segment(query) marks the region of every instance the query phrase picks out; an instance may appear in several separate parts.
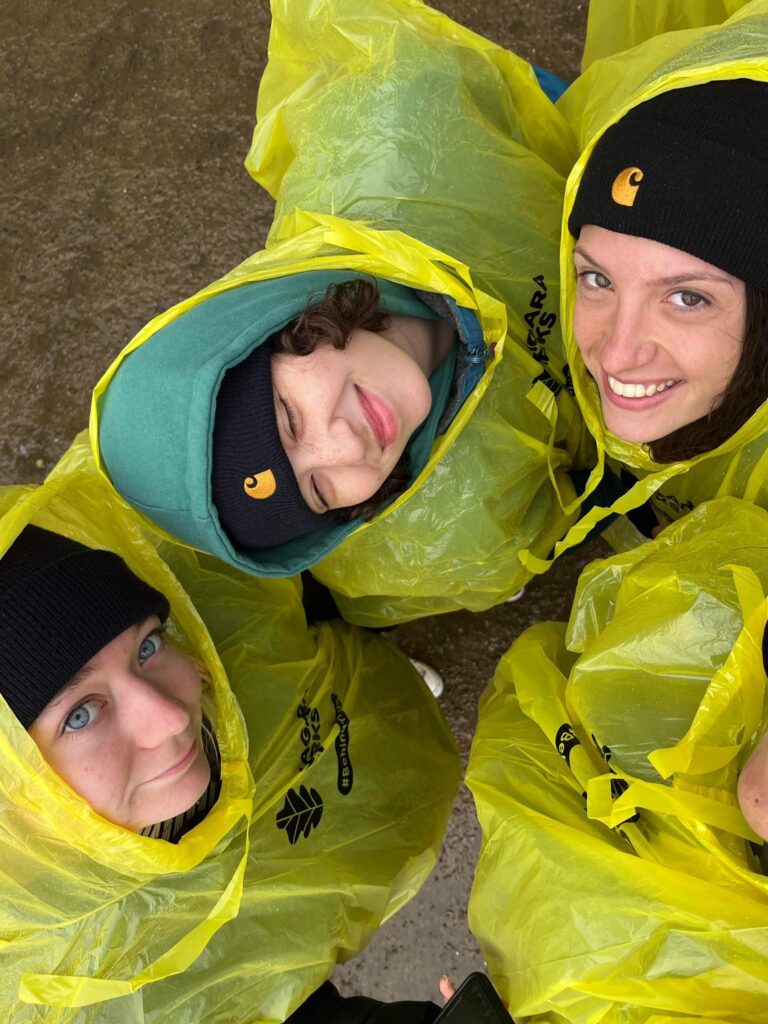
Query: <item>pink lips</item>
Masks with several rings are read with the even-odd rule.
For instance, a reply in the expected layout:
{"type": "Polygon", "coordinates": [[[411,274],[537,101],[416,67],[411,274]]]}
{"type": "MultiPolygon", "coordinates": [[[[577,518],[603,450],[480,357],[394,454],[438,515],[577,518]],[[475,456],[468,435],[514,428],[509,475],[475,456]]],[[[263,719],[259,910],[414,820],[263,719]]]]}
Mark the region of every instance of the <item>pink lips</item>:
{"type": "Polygon", "coordinates": [[[195,739],[187,753],[177,762],[156,776],[152,781],[166,778],[180,773],[184,770],[195,760],[198,750],[197,740],[195,739]]]}
{"type": "Polygon", "coordinates": [[[379,446],[383,450],[394,442],[398,435],[399,430],[397,420],[390,407],[374,394],[355,384],[363,412],[368,423],[379,446]]]}

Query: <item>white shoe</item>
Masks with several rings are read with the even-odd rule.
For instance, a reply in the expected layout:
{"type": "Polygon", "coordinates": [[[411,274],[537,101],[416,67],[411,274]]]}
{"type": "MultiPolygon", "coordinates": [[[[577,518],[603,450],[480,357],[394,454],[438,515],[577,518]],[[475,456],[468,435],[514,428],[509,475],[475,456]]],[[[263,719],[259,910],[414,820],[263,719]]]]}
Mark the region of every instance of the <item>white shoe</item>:
{"type": "Polygon", "coordinates": [[[444,681],[442,677],[438,672],[428,665],[418,660],[410,658],[411,663],[423,678],[430,691],[436,699],[440,697],[444,689],[444,681]]]}
{"type": "Polygon", "coordinates": [[[505,600],[505,603],[513,603],[519,600],[524,596],[526,589],[524,585],[520,590],[505,600]]]}

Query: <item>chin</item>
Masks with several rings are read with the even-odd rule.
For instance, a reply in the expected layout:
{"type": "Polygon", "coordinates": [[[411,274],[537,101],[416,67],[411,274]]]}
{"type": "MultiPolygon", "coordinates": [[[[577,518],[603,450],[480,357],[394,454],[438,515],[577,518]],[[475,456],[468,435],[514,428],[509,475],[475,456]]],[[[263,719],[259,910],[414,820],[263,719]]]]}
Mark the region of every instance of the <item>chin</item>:
{"type": "Polygon", "coordinates": [[[613,409],[608,410],[603,406],[603,420],[608,430],[615,436],[624,442],[639,444],[649,444],[667,436],[686,424],[678,423],[665,424],[654,429],[646,423],[642,423],[639,417],[637,422],[627,421],[626,416],[616,416],[613,409]]]}
{"type": "Polygon", "coordinates": [[[612,424],[609,419],[604,417],[607,429],[616,437],[625,442],[641,445],[650,443],[664,436],[672,431],[664,431],[663,433],[650,431],[637,428],[635,429],[629,428],[624,424],[612,424]]]}
{"type": "Polygon", "coordinates": [[[151,804],[142,809],[142,822],[134,826],[134,830],[138,831],[143,828],[173,819],[193,807],[205,792],[209,784],[211,776],[210,767],[201,753],[202,763],[198,771],[195,764],[184,779],[178,781],[164,799],[159,798],[151,804]]]}
{"type": "Polygon", "coordinates": [[[195,805],[205,792],[209,784],[211,776],[210,767],[201,754],[204,763],[200,772],[195,774],[194,779],[190,778],[188,786],[179,786],[180,790],[176,808],[172,810],[166,817],[170,818],[183,813],[195,805]]]}

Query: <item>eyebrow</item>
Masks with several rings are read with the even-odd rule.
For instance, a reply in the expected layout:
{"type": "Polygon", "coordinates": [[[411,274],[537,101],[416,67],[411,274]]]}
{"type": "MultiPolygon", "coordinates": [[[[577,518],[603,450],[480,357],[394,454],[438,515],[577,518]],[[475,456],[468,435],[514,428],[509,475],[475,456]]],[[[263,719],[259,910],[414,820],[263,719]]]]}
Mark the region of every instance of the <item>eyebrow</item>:
{"type": "MultiPolygon", "coordinates": [[[[673,286],[695,281],[707,281],[726,284],[734,288],[732,279],[722,274],[705,271],[692,271],[690,272],[656,279],[650,283],[654,285],[673,286]]],[[[590,254],[580,246],[576,246],[573,251],[574,256],[579,255],[597,269],[602,269],[590,254]]]]}
{"type": "Polygon", "coordinates": [[[706,281],[726,284],[733,288],[733,282],[727,277],[718,274],[702,271],[656,279],[654,283],[662,285],[675,285],[693,281],[706,281]]]}
{"type": "Polygon", "coordinates": [[[88,677],[94,673],[95,669],[91,666],[85,665],[67,681],[52,700],[46,705],[46,710],[52,710],[58,707],[64,700],[68,693],[87,680],[88,677]]]}

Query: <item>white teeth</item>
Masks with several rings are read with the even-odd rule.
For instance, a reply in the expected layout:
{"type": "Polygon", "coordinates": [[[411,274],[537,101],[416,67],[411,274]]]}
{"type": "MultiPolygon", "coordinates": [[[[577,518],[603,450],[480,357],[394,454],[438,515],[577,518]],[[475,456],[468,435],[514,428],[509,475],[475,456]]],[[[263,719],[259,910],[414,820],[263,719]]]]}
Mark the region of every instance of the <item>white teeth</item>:
{"type": "Polygon", "coordinates": [[[608,375],[609,385],[613,393],[623,397],[632,398],[648,397],[661,392],[671,387],[678,382],[674,379],[669,379],[661,384],[651,384],[647,386],[639,383],[624,383],[608,375]]]}

